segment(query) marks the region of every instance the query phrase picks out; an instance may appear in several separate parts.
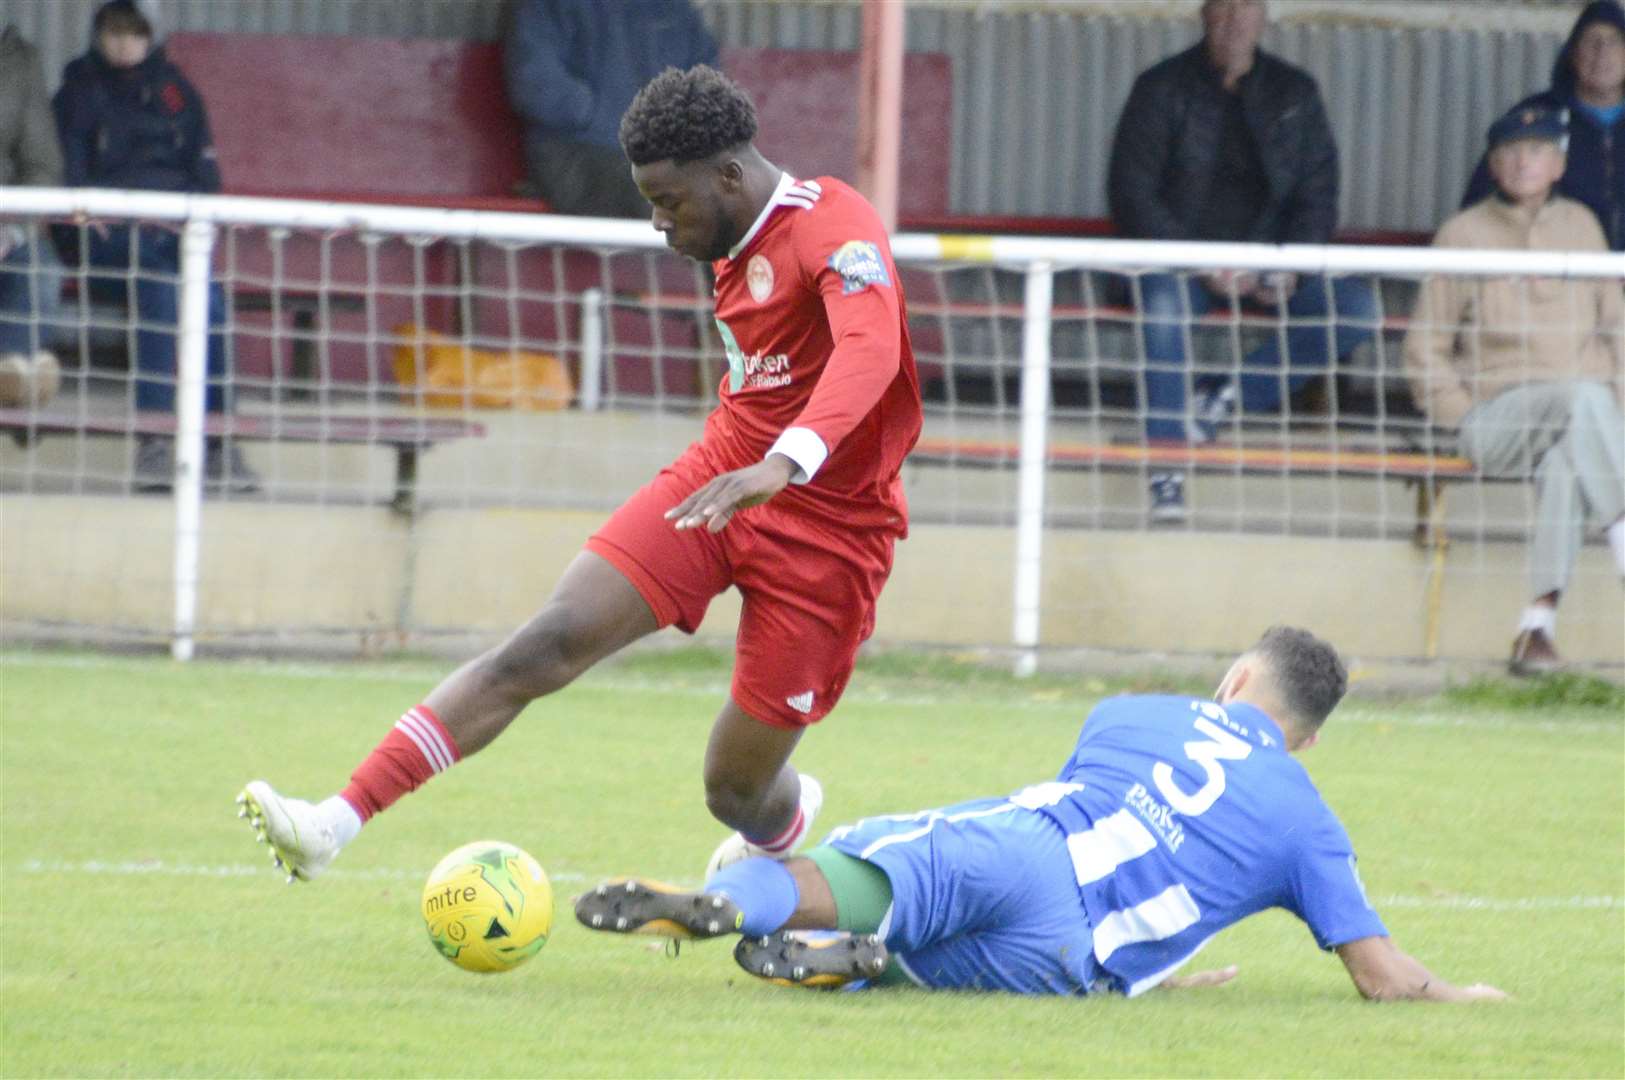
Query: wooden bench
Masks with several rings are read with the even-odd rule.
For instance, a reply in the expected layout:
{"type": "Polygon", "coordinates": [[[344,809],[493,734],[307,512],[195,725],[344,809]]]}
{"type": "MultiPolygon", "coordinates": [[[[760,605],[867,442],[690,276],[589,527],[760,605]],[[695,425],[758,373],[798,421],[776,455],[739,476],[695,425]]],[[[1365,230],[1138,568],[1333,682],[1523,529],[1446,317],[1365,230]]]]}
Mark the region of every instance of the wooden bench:
{"type": "MultiPolygon", "coordinates": [[[[1194,472],[1253,475],[1343,475],[1400,480],[1418,489],[1417,523],[1412,535],[1419,546],[1431,548],[1446,543],[1441,524],[1445,483],[1479,477],[1477,468],[1468,458],[1402,449],[1365,448],[1361,449],[1122,443],[1052,443],[1046,450],[1046,465],[1055,469],[1129,472],[1156,469],[1187,469],[1194,472]]],[[[916,464],[960,465],[989,468],[1014,468],[1019,464],[1020,447],[1015,443],[926,437],[919,441],[908,459],[916,464]]]]}
{"type": "MultiPolygon", "coordinates": [[[[247,441],[269,441],[388,446],[396,453],[395,489],[389,505],[398,512],[411,517],[417,511],[416,488],[418,455],[438,442],[485,435],[482,424],[454,418],[308,415],[288,416],[230,415],[208,414],[204,421],[205,436],[247,441]]],[[[120,417],[108,416],[85,417],[55,410],[0,409],[0,431],[8,432],[20,447],[29,448],[46,435],[73,435],[126,438],[135,435],[174,437],[178,421],[172,414],[138,413],[120,417]]]]}
{"type": "MultiPolygon", "coordinates": [[[[1469,459],[1454,455],[1428,453],[1409,448],[1324,448],[1163,445],[1139,443],[1105,444],[1056,442],[1046,448],[1046,464],[1050,469],[1141,472],[1157,468],[1182,469],[1200,473],[1242,475],[1354,476],[1375,479],[1399,479],[1416,489],[1416,521],[1411,538],[1429,554],[1430,566],[1425,598],[1425,648],[1428,659],[1437,655],[1445,555],[1450,541],[1444,523],[1446,485],[1470,479],[1486,480],[1469,459]]],[[[907,459],[911,464],[1014,468],[1020,463],[1020,446],[1002,441],[922,437],[907,459]]]]}

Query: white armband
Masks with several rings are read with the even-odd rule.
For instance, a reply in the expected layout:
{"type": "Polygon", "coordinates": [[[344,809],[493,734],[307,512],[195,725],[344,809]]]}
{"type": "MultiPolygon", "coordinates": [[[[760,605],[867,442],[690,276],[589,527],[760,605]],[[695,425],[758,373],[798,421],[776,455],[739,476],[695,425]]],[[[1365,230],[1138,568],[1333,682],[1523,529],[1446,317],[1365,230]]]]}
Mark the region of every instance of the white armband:
{"type": "Polygon", "coordinates": [[[768,455],[779,453],[791,459],[797,467],[796,473],[792,474],[790,482],[794,484],[804,484],[810,481],[827,458],[829,451],[823,440],[811,428],[791,427],[784,431],[769,450],[768,455]]]}

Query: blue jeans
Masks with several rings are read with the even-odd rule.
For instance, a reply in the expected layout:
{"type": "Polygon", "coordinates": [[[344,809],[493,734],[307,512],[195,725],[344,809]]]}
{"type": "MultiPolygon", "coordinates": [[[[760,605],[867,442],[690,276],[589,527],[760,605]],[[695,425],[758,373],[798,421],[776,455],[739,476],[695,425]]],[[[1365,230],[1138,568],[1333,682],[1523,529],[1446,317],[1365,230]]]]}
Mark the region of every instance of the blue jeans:
{"type": "MultiPolygon", "coordinates": [[[[139,411],[174,412],[179,294],[179,238],[168,230],[140,229],[133,251],[129,227],[109,228],[107,238],[89,232],[90,293],[94,299],[112,302],[131,302],[131,278],[102,276],[98,271],[128,272],[135,263],[132,311],[138,321],[132,367],[136,377],[135,404],[139,411]]],[[[209,323],[213,330],[208,337],[206,411],[213,413],[227,412],[230,407],[226,340],[222,331],[226,313],[224,289],[217,282],[210,282],[208,295],[209,323]]]]}
{"type": "Polygon", "coordinates": [[[45,347],[53,335],[52,326],[60,310],[61,268],[50,247],[29,230],[26,240],[12,247],[0,261],[0,354],[15,353],[30,355],[45,347]]]}
{"type": "MultiPolygon", "coordinates": [[[[1282,381],[1282,334],[1276,333],[1242,360],[1240,401],[1243,412],[1266,412],[1278,410],[1285,395],[1296,392],[1318,373],[1374,334],[1377,307],[1373,288],[1364,280],[1340,277],[1332,282],[1330,304],[1323,277],[1303,276],[1285,308],[1289,326],[1284,335],[1288,357],[1286,380],[1282,381]],[[1325,322],[1335,309],[1331,325],[1325,322]]],[[[1145,377],[1146,439],[1187,442],[1186,407],[1191,379],[1187,349],[1192,319],[1230,301],[1214,296],[1197,278],[1151,273],[1140,280],[1146,359],[1145,377]]]]}

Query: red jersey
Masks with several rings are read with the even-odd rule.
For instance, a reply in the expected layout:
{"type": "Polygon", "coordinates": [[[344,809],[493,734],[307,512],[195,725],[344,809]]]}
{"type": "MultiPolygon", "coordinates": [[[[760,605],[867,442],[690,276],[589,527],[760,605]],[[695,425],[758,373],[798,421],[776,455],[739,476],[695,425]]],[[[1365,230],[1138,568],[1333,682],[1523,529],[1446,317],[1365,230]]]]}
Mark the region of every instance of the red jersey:
{"type": "Polygon", "coordinates": [[[747,467],[777,448],[801,466],[793,483],[773,498],[770,505],[840,525],[879,528],[905,536],[908,513],[898,470],[922,430],[922,410],[918,376],[907,328],[905,303],[885,230],[874,208],[852,187],[831,177],[799,182],[784,175],[766,209],[728,257],[715,261],[715,317],[730,363],[720,387],[720,404],[707,419],[703,446],[721,472],[747,467]]]}

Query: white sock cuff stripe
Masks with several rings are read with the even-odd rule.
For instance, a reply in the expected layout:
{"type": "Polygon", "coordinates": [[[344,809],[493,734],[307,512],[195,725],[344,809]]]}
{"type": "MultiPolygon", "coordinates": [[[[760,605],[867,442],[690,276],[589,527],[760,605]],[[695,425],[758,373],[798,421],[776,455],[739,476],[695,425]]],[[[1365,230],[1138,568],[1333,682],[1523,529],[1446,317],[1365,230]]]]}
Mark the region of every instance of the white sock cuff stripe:
{"type": "Polygon", "coordinates": [[[457,761],[457,756],[451,749],[448,738],[440,724],[419,708],[412,708],[406,715],[425,737],[444,762],[442,768],[448,768],[457,761]]]}
{"type": "Polygon", "coordinates": [[[799,807],[796,816],[783,832],[763,843],[757,843],[753,845],[770,854],[781,854],[792,849],[799,844],[806,832],[806,818],[804,813],[799,807]]]}
{"type": "Polygon", "coordinates": [[[445,767],[426,741],[413,727],[409,726],[404,717],[394,726],[400,731],[413,743],[430,767],[432,774],[439,774],[445,767]]]}
{"type": "Polygon", "coordinates": [[[453,764],[460,759],[460,755],[455,749],[449,733],[434,715],[420,705],[408,711],[407,715],[420,725],[425,734],[432,737],[435,743],[444,753],[448,765],[453,764]]]}
{"type": "Polygon", "coordinates": [[[436,774],[448,768],[454,760],[434,724],[414,709],[403,715],[396,725],[418,748],[436,774]]]}

